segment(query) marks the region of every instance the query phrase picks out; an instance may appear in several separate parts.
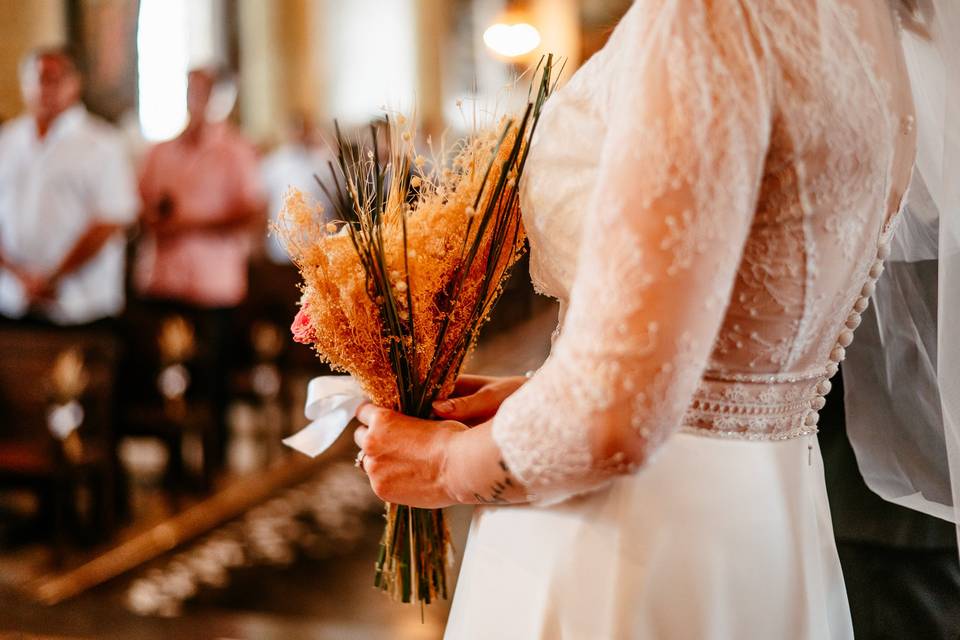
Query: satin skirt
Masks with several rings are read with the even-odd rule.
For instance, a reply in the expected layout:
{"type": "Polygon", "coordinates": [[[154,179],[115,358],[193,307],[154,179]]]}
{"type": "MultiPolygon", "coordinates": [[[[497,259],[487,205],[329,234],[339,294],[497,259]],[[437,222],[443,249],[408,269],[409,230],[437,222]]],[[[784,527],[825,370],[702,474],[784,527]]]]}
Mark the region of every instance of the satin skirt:
{"type": "Polygon", "coordinates": [[[848,640],[854,636],[831,524],[820,453],[815,436],[777,442],[726,440],[681,433],[670,439],[650,464],[636,475],[621,478],[605,489],[549,507],[524,506],[479,508],[474,515],[445,637],[449,639],[592,639],[741,640],[757,638],[776,640],[848,640]]]}

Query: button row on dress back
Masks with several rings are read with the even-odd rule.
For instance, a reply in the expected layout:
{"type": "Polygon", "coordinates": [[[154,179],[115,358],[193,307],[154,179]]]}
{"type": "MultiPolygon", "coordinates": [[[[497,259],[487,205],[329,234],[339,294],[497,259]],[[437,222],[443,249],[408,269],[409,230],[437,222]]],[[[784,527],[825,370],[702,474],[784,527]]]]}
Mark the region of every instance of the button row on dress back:
{"type": "Polygon", "coordinates": [[[825,397],[831,389],[830,379],[839,371],[839,363],[845,359],[846,349],[853,341],[854,330],[861,324],[861,315],[869,305],[869,299],[876,290],[876,282],[884,270],[884,261],[889,255],[890,251],[888,241],[884,240],[878,246],[876,257],[869,270],[868,279],[861,289],[860,296],[855,302],[846,320],[844,329],[840,332],[836,344],[831,352],[824,376],[816,388],[818,396],[811,404],[810,409],[804,419],[804,424],[810,427],[815,427],[819,420],[819,411],[825,404],[825,397]]]}
{"type": "MultiPolygon", "coordinates": [[[[825,397],[833,387],[830,380],[839,370],[839,364],[846,357],[846,348],[852,343],[855,329],[861,324],[861,315],[869,305],[869,299],[876,290],[876,282],[884,270],[884,260],[889,256],[889,236],[885,236],[878,244],[876,256],[868,272],[868,277],[850,311],[830,353],[828,365],[816,376],[798,375],[787,378],[783,374],[749,375],[750,382],[772,384],[818,380],[811,390],[815,397],[806,399],[806,411],[791,419],[787,414],[792,413],[789,403],[772,406],[754,406],[742,407],[732,404],[695,397],[684,419],[683,430],[690,433],[715,437],[752,440],[787,440],[816,434],[820,410],[826,405],[825,397]],[[770,419],[779,414],[781,418],[769,424],[760,424],[744,428],[735,418],[759,414],[770,419]],[[736,422],[735,427],[727,428],[722,423],[727,420],[736,422]]],[[[732,374],[724,374],[722,380],[718,375],[718,381],[730,381],[736,377],[732,374]]],[[[805,404],[801,403],[798,408],[802,411],[805,404]]]]}

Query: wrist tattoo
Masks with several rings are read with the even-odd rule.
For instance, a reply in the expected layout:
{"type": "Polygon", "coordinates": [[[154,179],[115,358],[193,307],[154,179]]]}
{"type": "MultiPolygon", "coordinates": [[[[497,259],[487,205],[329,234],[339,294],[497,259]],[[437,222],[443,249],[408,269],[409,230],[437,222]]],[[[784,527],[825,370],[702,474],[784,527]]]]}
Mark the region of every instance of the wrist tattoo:
{"type": "Polygon", "coordinates": [[[474,493],[475,498],[479,504],[507,504],[508,500],[503,495],[508,488],[515,487],[510,475],[509,469],[504,461],[501,458],[498,462],[503,474],[502,480],[498,480],[492,485],[488,496],[483,496],[478,493],[474,493]]]}

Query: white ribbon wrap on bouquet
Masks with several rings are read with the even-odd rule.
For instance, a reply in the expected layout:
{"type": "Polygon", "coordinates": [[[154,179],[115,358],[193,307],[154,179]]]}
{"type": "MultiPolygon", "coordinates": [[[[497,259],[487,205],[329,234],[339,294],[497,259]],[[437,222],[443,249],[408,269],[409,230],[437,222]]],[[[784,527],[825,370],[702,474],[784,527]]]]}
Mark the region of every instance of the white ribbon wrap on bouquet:
{"type": "Polygon", "coordinates": [[[359,407],[368,400],[358,383],[350,376],[318,376],[309,381],[304,415],[311,421],[309,425],[295,434],[283,440],[284,444],[311,457],[315,457],[330,447],[340,436],[355,416],[359,407]]]}

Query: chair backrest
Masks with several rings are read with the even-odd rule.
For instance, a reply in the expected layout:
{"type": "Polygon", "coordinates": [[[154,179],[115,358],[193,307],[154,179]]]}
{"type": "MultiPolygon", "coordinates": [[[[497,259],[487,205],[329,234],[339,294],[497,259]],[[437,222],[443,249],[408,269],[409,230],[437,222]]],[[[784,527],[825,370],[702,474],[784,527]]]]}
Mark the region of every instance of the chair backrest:
{"type": "Polygon", "coordinates": [[[255,322],[268,322],[280,328],[285,338],[285,343],[281,359],[285,369],[310,370],[321,370],[324,366],[310,347],[292,342],[288,329],[298,309],[301,278],[296,268],[291,265],[279,265],[263,260],[255,260],[250,263],[249,276],[249,293],[244,305],[247,325],[251,326],[255,322]]]}
{"type": "Polygon", "coordinates": [[[112,408],[118,347],[117,339],[106,331],[69,328],[62,329],[38,327],[0,326],[0,439],[36,441],[50,439],[47,423],[47,413],[55,396],[55,388],[51,378],[51,372],[57,359],[66,351],[76,349],[81,354],[87,383],[80,399],[84,409],[84,421],[80,431],[83,436],[101,438],[109,435],[112,424],[112,408]]]}

